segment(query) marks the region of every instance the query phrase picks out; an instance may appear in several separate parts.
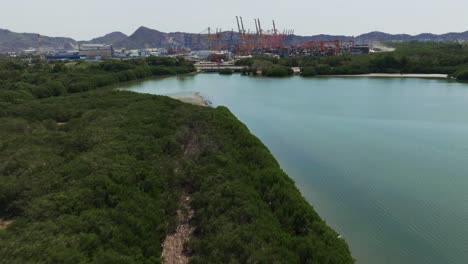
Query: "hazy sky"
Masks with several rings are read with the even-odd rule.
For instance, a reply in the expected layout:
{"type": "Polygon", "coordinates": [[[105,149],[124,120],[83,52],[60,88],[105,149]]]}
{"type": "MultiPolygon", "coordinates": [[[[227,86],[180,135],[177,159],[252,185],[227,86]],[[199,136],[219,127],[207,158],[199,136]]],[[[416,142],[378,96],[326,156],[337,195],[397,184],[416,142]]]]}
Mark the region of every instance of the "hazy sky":
{"type": "Polygon", "coordinates": [[[253,18],[260,18],[264,29],[272,29],[271,20],[275,19],[279,29],[295,29],[295,33],[303,35],[322,34],[333,34],[356,35],[376,30],[391,33],[406,33],[413,34],[425,32],[439,33],[468,31],[468,0],[324,0],[320,1],[312,0],[281,1],[271,0],[242,0],[232,1],[210,0],[133,0],[129,1],[115,0],[80,0],[76,1],[62,0],[0,0],[0,28],[8,29],[18,32],[31,32],[54,36],[66,36],[81,40],[94,38],[113,31],[120,31],[126,34],[131,34],[141,25],[167,32],[182,31],[199,33],[208,27],[229,30],[236,27],[235,15],[243,16],[247,28],[255,29],[253,18]]]}

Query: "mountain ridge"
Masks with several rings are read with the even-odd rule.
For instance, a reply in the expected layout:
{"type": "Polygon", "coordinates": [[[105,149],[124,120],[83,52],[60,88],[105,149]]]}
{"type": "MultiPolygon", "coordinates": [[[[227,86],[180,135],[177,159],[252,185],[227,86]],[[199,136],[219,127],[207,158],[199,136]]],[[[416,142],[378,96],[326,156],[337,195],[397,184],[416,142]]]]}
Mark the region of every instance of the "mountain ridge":
{"type": "Polygon", "coordinates": [[[112,32],[100,37],[94,38],[88,41],[79,41],[79,43],[86,44],[101,44],[114,43],[122,40],[128,37],[127,35],[119,31],[116,31],[112,32]]]}
{"type": "MultiPolygon", "coordinates": [[[[5,29],[0,29],[0,52],[20,51],[31,48],[48,50],[49,49],[71,49],[75,48],[80,44],[109,44],[117,48],[136,49],[145,48],[162,47],[166,48],[175,47],[186,47],[194,49],[206,49],[208,44],[206,39],[200,38],[198,34],[183,32],[164,32],[144,26],[140,26],[137,30],[130,35],[117,31],[93,39],[88,41],[78,41],[71,38],[63,37],[55,37],[45,36],[35,33],[18,33],[5,29]]],[[[422,33],[416,35],[404,34],[391,34],[378,31],[374,31],[355,36],[337,35],[321,34],[309,36],[292,35],[288,38],[290,42],[297,43],[306,41],[338,39],[339,40],[353,40],[359,43],[368,43],[374,41],[411,41],[415,40],[424,41],[468,41],[468,30],[463,32],[450,32],[442,34],[422,33]]],[[[234,42],[239,41],[239,34],[235,31],[232,36],[234,42]]],[[[230,32],[223,32],[224,35],[230,35],[230,32]]]]}

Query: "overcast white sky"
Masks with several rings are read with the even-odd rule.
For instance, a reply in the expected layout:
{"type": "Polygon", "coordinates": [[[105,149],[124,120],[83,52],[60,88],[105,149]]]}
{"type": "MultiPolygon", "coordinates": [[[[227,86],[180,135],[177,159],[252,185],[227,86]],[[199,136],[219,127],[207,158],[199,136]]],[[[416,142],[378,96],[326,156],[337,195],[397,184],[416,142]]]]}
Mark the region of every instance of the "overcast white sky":
{"type": "Polygon", "coordinates": [[[120,31],[126,34],[131,34],[141,25],[167,32],[181,31],[198,33],[209,27],[229,30],[236,27],[235,15],[243,16],[247,28],[255,29],[253,18],[260,18],[264,29],[272,28],[270,20],[275,19],[279,29],[295,29],[295,33],[300,35],[331,34],[356,35],[376,30],[391,33],[404,33],[415,34],[425,32],[435,33],[460,32],[468,30],[468,0],[324,0],[320,1],[314,0],[279,1],[273,0],[241,0],[233,1],[211,0],[180,0],[176,1],[150,0],[115,1],[105,0],[0,0],[0,28],[8,29],[17,32],[32,32],[52,36],[66,36],[81,40],[94,38],[113,31],[120,31]]]}

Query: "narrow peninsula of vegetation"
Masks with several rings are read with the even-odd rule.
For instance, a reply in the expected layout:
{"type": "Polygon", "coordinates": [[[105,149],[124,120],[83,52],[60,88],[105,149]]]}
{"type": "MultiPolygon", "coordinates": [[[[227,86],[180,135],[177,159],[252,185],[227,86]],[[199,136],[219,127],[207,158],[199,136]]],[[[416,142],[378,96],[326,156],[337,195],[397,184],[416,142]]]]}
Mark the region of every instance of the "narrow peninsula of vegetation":
{"type": "MultiPolygon", "coordinates": [[[[350,75],[374,73],[433,74],[447,74],[461,81],[468,80],[468,46],[465,44],[441,42],[415,42],[387,43],[394,47],[396,51],[371,54],[350,54],[337,56],[305,57],[278,58],[263,56],[243,59],[236,62],[237,66],[247,66],[242,73],[252,75],[262,74],[268,76],[285,76],[284,70],[280,72],[281,67],[288,69],[292,67],[300,67],[302,72],[302,76],[331,75],[350,75]]],[[[293,73],[289,71],[289,76],[293,73]]]]}
{"type": "Polygon", "coordinates": [[[161,263],[165,239],[179,230],[181,210],[190,210],[190,231],[182,252],[191,263],[353,263],[347,244],[319,216],[300,194],[293,182],[282,170],[266,147],[224,107],[213,108],[190,105],[165,97],[118,91],[108,86],[152,76],[192,72],[193,65],[181,59],[148,58],[143,60],[107,61],[100,63],[53,64],[37,63],[31,65],[13,61],[0,61],[0,263],[161,263]]]}

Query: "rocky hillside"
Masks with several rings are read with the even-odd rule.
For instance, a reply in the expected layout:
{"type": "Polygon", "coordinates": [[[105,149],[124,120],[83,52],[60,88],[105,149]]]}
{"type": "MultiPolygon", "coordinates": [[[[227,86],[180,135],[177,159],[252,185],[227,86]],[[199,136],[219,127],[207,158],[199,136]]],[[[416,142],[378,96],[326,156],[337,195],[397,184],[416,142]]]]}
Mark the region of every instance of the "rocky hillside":
{"type": "Polygon", "coordinates": [[[89,41],[80,41],[80,43],[87,44],[91,44],[89,43],[96,44],[104,44],[115,43],[123,40],[127,38],[128,38],[128,36],[121,32],[111,32],[113,33],[106,34],[106,35],[101,37],[95,38],[89,41]]]}
{"type": "Polygon", "coordinates": [[[70,38],[60,37],[53,37],[43,36],[39,34],[33,33],[17,33],[4,29],[0,29],[0,52],[19,51],[31,48],[35,48],[44,47],[56,49],[69,49],[76,45],[76,41],[70,38]]]}

